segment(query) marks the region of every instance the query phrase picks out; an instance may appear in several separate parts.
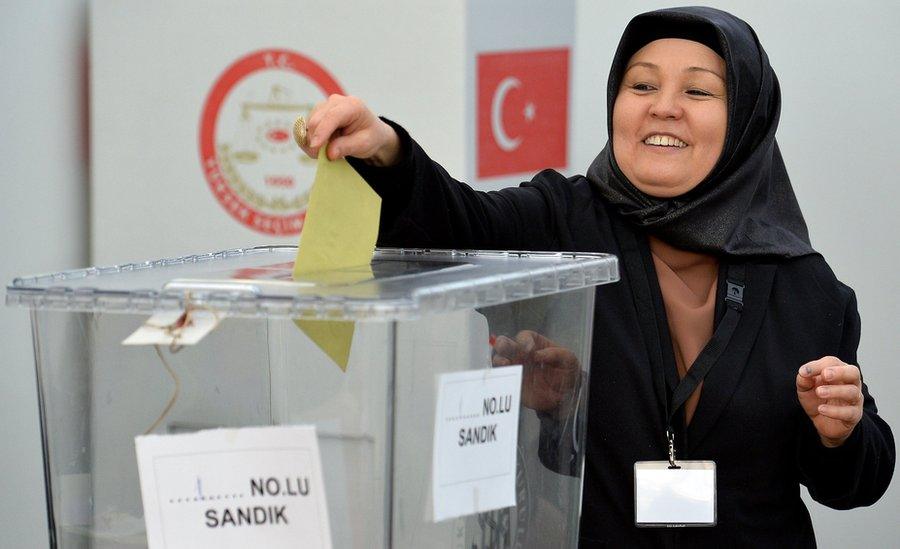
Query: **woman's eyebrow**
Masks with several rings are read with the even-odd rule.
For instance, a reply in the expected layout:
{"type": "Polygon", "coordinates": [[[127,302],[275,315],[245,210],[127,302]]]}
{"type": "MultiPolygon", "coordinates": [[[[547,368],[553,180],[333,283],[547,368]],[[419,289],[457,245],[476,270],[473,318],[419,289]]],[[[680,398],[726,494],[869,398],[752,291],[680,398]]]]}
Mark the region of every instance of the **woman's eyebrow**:
{"type": "MultiPolygon", "coordinates": [[[[638,61],[627,66],[623,74],[624,74],[636,67],[644,67],[649,69],[659,71],[659,66],[650,62],[638,61]]],[[[725,82],[725,77],[721,74],[709,68],[697,66],[692,66],[685,69],[685,72],[707,72],[713,74],[725,82]]]]}
{"type": "Polygon", "coordinates": [[[720,78],[724,83],[725,77],[717,72],[711,69],[703,67],[695,66],[686,68],[684,72],[707,72],[712,74],[720,78]]]}
{"type": "Polygon", "coordinates": [[[631,64],[627,66],[623,74],[626,73],[633,68],[640,66],[648,68],[654,70],[658,70],[659,68],[658,66],[652,63],[639,61],[631,64]]]}

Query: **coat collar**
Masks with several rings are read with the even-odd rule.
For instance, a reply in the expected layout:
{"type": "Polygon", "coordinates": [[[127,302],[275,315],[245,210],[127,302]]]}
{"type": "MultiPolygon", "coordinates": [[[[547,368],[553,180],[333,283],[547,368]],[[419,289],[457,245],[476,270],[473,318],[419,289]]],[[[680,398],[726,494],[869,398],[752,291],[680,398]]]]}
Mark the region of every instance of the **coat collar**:
{"type": "MultiPolygon", "coordinates": [[[[746,263],[745,298],[743,312],[735,333],[718,362],[711,369],[704,382],[699,402],[686,436],[688,455],[692,454],[710,432],[730,402],[748,362],[750,353],[762,324],[776,269],[774,264],[746,263]]],[[[641,333],[653,371],[654,388],[665,426],[665,403],[679,382],[661,293],[646,238],[627,225],[617,215],[611,215],[613,229],[619,244],[622,264],[630,285],[639,321],[641,333]]],[[[723,275],[717,297],[717,312],[724,301],[724,276],[723,275]]],[[[660,440],[665,441],[665,433],[659,433],[660,440]]]]}

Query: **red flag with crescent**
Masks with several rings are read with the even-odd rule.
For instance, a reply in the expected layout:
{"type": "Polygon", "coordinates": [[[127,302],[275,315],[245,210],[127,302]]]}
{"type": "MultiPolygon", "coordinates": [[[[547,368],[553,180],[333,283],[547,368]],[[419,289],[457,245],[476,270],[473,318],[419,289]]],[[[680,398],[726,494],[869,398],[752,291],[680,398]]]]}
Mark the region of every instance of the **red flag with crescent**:
{"type": "Polygon", "coordinates": [[[569,48],[555,48],[551,49],[511,51],[478,54],[477,62],[477,177],[482,178],[531,172],[545,168],[564,168],[567,164],[569,66],[569,48]]]}

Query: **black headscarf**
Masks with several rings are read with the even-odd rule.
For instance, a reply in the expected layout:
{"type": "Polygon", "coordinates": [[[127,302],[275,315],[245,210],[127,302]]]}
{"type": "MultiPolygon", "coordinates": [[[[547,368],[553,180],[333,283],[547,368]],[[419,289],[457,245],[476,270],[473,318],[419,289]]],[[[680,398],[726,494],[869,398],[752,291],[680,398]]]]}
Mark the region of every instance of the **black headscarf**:
{"type": "Polygon", "coordinates": [[[638,15],[626,27],[615,56],[608,81],[608,127],[610,140],[591,165],[586,176],[599,190],[604,199],[616,207],[627,220],[677,247],[703,253],[748,257],[796,257],[816,253],[811,247],[806,226],[787,174],[775,137],[780,111],[780,90],[776,76],[754,31],[747,23],[723,11],[705,7],[686,7],[660,10],[638,15]],[[659,38],[684,38],[707,45],[726,61],[728,118],[724,148],[718,162],[707,177],[689,192],[675,198],[654,198],[638,190],[620,171],[612,152],[612,114],[621,79],[630,57],[648,43],[659,38]]]}

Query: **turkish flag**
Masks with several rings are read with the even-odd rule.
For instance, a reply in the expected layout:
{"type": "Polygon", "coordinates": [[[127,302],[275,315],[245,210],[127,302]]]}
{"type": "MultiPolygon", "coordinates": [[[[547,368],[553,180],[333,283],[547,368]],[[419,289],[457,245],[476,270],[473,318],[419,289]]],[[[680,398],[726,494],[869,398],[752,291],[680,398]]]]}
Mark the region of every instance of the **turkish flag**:
{"type": "Polygon", "coordinates": [[[479,54],[477,60],[477,177],[481,178],[536,171],[545,168],[564,168],[567,164],[569,65],[569,48],[556,48],[479,54]]]}

